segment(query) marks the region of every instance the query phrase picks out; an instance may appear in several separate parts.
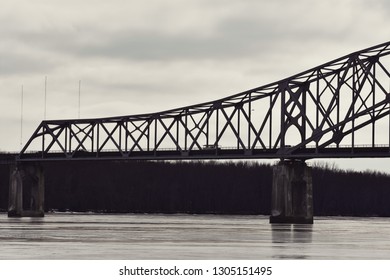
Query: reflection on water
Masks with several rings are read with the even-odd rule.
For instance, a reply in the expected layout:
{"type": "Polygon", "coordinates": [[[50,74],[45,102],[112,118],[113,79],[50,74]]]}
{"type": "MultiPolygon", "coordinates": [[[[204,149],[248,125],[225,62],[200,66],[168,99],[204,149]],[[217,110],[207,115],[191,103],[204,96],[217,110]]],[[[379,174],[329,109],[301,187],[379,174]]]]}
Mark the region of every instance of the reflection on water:
{"type": "Polygon", "coordinates": [[[272,234],[272,242],[275,243],[312,243],[312,238],[313,224],[271,224],[272,234]]]}
{"type": "Polygon", "coordinates": [[[278,244],[288,243],[284,245],[286,247],[280,246],[278,247],[281,254],[276,254],[272,257],[275,259],[306,259],[311,257],[305,254],[300,254],[296,252],[290,255],[285,253],[291,245],[288,244],[312,243],[312,238],[313,224],[271,224],[272,234],[272,242],[278,244]],[[283,250],[284,247],[287,250],[283,250]]]}
{"type": "Polygon", "coordinates": [[[390,218],[316,218],[314,225],[300,225],[270,224],[267,216],[182,215],[154,215],[132,214],[111,215],[103,214],[49,214],[42,218],[7,218],[6,213],[0,213],[0,235],[1,259],[390,259],[390,218]]]}

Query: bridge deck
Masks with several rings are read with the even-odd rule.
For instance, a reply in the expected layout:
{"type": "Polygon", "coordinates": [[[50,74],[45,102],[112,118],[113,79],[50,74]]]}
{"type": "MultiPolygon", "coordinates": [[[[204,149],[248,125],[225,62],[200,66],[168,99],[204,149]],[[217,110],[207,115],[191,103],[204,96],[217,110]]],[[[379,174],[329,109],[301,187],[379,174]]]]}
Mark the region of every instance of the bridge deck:
{"type": "Polygon", "coordinates": [[[75,160],[170,160],[211,159],[217,160],[220,159],[300,159],[323,158],[361,158],[368,157],[379,158],[390,157],[390,149],[388,146],[374,147],[365,146],[363,147],[350,147],[318,148],[312,147],[296,149],[293,153],[289,153],[288,148],[284,150],[280,149],[255,149],[251,150],[233,149],[199,150],[187,151],[168,150],[146,151],[135,151],[131,153],[122,153],[115,151],[93,152],[79,151],[72,154],[32,152],[18,157],[17,161],[52,161],[75,160]]]}

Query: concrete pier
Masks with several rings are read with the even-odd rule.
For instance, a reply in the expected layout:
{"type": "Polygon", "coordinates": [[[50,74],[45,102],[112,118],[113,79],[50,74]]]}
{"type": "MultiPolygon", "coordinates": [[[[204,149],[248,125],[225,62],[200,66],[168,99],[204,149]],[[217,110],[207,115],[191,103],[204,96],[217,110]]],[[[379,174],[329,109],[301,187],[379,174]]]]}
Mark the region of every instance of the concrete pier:
{"type": "Polygon", "coordinates": [[[12,168],[11,168],[9,192],[9,196],[8,217],[44,217],[44,174],[42,166],[38,164],[19,164],[12,168]]]}
{"type": "Polygon", "coordinates": [[[274,166],[273,171],[272,199],[270,223],[284,223],[307,224],[313,224],[313,209],[312,186],[312,177],[311,170],[304,161],[296,160],[286,160],[280,162],[274,166]]]}

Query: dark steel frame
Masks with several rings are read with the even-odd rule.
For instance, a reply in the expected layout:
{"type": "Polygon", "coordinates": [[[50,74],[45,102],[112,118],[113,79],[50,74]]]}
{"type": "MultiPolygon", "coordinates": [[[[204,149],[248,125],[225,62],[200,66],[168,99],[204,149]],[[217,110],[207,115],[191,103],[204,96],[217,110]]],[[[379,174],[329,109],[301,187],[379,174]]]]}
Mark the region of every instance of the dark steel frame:
{"type": "Polygon", "coordinates": [[[18,161],[41,160],[89,159],[223,159],[246,158],[273,158],[290,159],[294,158],[369,157],[390,157],[390,92],[386,89],[390,84],[389,66],[384,61],[390,53],[390,41],[337,59],[280,81],[246,91],[218,100],[156,113],[93,119],[55,120],[43,120],[19,154],[18,161]],[[377,136],[384,124],[383,119],[389,116],[386,126],[389,132],[385,143],[379,143],[377,136]]]}

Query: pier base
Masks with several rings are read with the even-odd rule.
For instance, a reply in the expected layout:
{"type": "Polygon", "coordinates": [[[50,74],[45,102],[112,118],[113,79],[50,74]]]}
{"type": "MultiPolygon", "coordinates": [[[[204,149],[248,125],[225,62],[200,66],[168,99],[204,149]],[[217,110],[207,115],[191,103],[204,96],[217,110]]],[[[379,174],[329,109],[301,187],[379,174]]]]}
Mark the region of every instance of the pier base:
{"type": "Polygon", "coordinates": [[[280,161],[273,169],[272,201],[271,210],[270,223],[283,223],[306,224],[313,224],[313,209],[312,186],[312,177],[311,170],[304,161],[294,160],[288,161],[280,161]]]}
{"type": "Polygon", "coordinates": [[[20,164],[11,169],[10,179],[8,213],[8,217],[44,217],[44,174],[42,166],[38,164],[20,164]]]}

